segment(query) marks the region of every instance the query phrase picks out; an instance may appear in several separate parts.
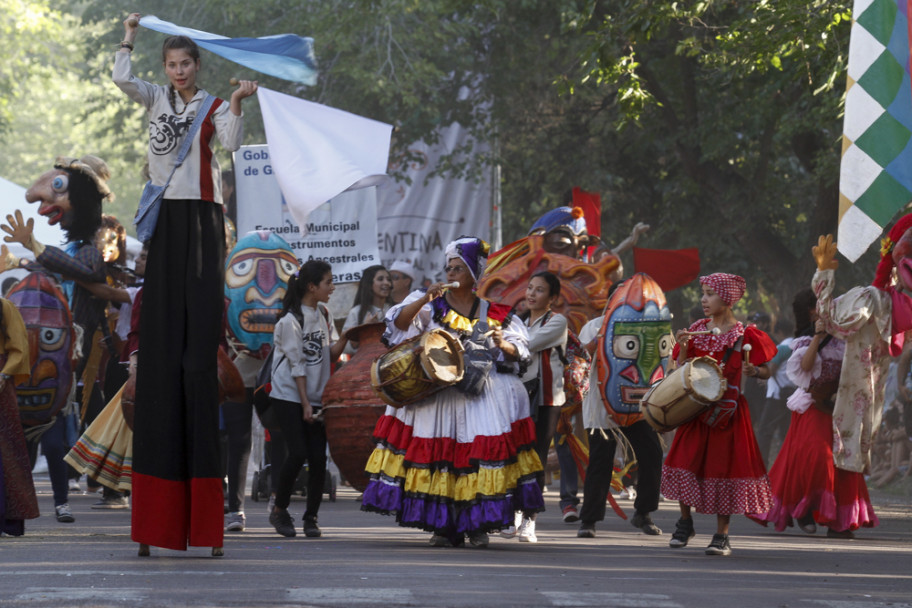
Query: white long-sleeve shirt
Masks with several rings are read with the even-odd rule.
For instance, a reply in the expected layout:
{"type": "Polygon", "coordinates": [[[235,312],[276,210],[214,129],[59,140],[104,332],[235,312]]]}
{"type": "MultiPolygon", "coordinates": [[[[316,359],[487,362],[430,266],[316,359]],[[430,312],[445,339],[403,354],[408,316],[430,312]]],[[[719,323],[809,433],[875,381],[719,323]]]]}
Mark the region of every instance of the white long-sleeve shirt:
{"type": "Polygon", "coordinates": [[[529,336],[528,348],[531,354],[531,362],[522,379],[525,383],[539,376],[538,405],[553,406],[562,406],[566,401],[563,378],[564,366],[560,356],[566,351],[567,337],[567,318],[560,314],[552,313],[540,317],[533,322],[527,325],[529,336]]]}
{"type": "Polygon", "coordinates": [[[308,402],[315,407],[322,405],[322,394],[331,373],[331,358],[330,347],[338,338],[331,313],[321,303],[317,308],[301,305],[302,322],[300,324],[293,314],[286,314],[276,324],[274,330],[274,345],[271,398],[300,403],[301,399],[295,380],[296,377],[305,377],[308,402]]]}
{"type": "MultiPolygon", "coordinates": [[[[152,183],[159,186],[165,183],[172,170],[183,139],[208,93],[199,89],[186,106],[178,93],[174,95],[174,106],[172,109],[168,86],[152,84],[132,75],[130,52],[116,52],[113,79],[116,85],[133,100],[143,105],[149,112],[149,135],[150,143],[148,153],[149,171],[152,183]]],[[[163,198],[200,200],[222,204],[220,168],[212,149],[213,135],[217,135],[223,147],[230,151],[237,150],[243,141],[242,116],[237,116],[230,111],[228,102],[216,98],[206,119],[195,134],[190,150],[181,167],[177,169],[163,198]]]]}

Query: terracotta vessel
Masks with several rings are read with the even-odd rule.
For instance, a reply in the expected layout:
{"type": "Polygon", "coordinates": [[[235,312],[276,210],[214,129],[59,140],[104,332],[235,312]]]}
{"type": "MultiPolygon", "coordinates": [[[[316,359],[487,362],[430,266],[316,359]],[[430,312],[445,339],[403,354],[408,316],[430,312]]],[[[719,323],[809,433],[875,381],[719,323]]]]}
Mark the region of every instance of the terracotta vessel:
{"type": "Polygon", "coordinates": [[[364,471],[366,463],[375,446],[372,436],[376,423],[387,407],[373,390],[370,383],[370,369],[374,360],[387,351],[387,347],[379,340],[385,329],[385,323],[369,323],[348,330],[348,338],[359,343],[359,348],[349,361],[332,375],[323,392],[323,414],[331,457],[346,480],[358,491],[363,491],[367,486],[368,478],[364,471]]]}

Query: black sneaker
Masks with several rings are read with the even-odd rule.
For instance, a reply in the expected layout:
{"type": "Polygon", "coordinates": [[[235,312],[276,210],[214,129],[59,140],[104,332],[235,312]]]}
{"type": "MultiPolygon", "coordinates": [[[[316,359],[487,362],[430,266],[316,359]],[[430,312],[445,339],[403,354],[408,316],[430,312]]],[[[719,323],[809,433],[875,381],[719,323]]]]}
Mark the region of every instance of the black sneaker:
{"type": "Polygon", "coordinates": [[[577,533],[577,538],[593,538],[596,536],[595,525],[594,523],[587,523],[583,522],[580,526],[577,533]]]}
{"type": "Polygon", "coordinates": [[[706,555],[717,555],[726,556],[731,554],[731,548],[728,535],[720,534],[714,534],[711,542],[705,551],[706,555]]]}
{"type": "Polygon", "coordinates": [[[695,533],[692,519],[686,519],[682,518],[677,521],[675,530],[668,545],[672,548],[682,548],[687,546],[689,539],[694,537],[695,533]]]}
{"type": "Polygon", "coordinates": [[[632,519],[631,522],[634,527],[639,528],[647,535],[662,535],[662,530],[656,526],[649,515],[647,514],[636,513],[632,519]]]}
{"type": "Polygon", "coordinates": [[[293,519],[286,509],[276,509],[271,512],[269,516],[269,523],[273,525],[277,533],[286,537],[295,537],[296,533],[293,522],[293,519]]]}
{"type": "Polygon", "coordinates": [[[322,533],[320,528],[318,527],[316,518],[311,518],[307,517],[309,518],[304,518],[303,527],[303,531],[306,537],[315,538],[321,537],[322,533]]]}

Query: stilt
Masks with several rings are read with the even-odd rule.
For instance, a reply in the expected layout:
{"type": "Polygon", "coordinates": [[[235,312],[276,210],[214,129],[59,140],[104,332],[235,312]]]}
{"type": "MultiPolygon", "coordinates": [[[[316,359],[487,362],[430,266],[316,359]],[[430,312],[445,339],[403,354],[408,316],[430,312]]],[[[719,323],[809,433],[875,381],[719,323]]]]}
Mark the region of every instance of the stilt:
{"type": "Polygon", "coordinates": [[[212,547],[212,550],[211,555],[214,557],[220,557],[224,556],[224,551],[223,547],[212,547]]]}
{"type": "Polygon", "coordinates": [[[138,556],[141,557],[146,557],[150,556],[150,548],[148,544],[139,543],[138,556]]]}

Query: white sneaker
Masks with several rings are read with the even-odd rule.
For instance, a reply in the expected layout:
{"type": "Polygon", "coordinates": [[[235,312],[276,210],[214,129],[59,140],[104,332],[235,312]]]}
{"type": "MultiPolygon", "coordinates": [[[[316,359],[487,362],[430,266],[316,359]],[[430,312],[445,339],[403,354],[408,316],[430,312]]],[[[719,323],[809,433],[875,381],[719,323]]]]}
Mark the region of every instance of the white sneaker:
{"type": "Polygon", "coordinates": [[[500,531],[500,536],[503,538],[511,539],[515,537],[517,533],[517,530],[521,527],[523,519],[522,512],[516,510],[514,518],[514,525],[500,531]]]}
{"type": "Polygon", "coordinates": [[[535,521],[528,518],[524,518],[518,532],[519,540],[521,542],[537,543],[537,537],[535,533],[535,521]]]}
{"type": "Polygon", "coordinates": [[[626,499],[635,500],[636,496],[636,489],[633,487],[625,487],[625,489],[620,492],[618,496],[619,499],[626,499]]]}
{"type": "Polygon", "coordinates": [[[68,492],[77,493],[81,493],[81,488],[78,480],[74,479],[70,479],[68,482],[68,492]]]}

